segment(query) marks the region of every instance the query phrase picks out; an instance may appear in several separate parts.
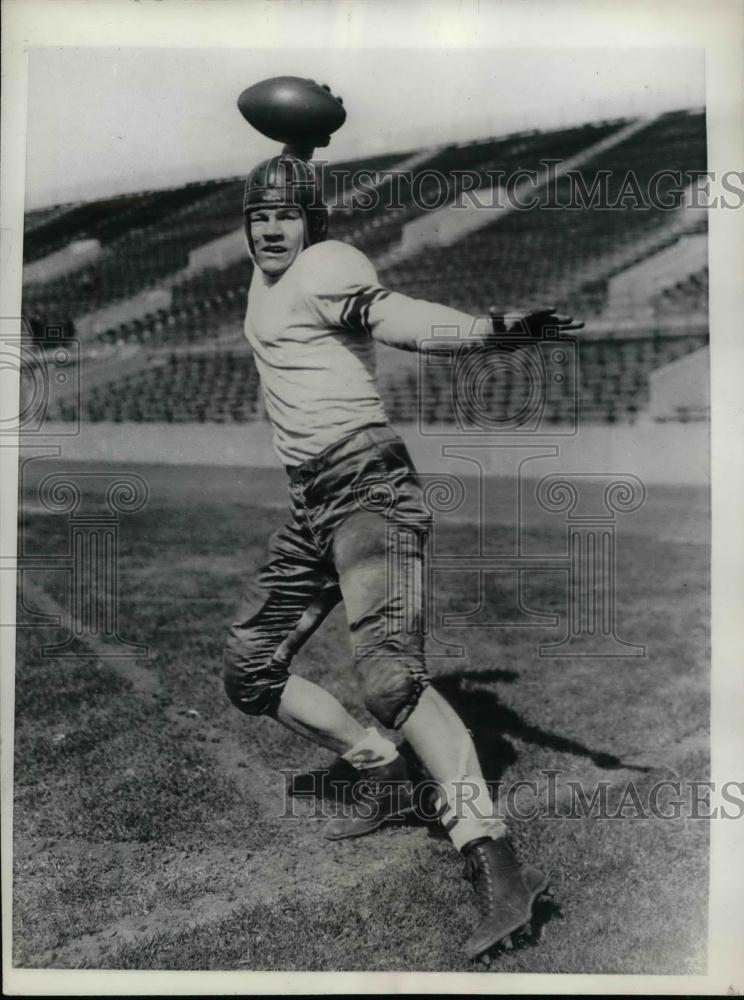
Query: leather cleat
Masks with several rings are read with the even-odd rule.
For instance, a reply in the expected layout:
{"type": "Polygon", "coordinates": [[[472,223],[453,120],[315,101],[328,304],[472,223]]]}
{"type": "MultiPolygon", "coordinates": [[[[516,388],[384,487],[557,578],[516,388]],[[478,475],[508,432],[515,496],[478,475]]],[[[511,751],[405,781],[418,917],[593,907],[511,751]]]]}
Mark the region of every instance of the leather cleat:
{"type": "Polygon", "coordinates": [[[466,860],[464,875],[472,884],[482,920],[464,946],[469,958],[476,959],[499,944],[508,949],[512,947],[511,934],[530,925],[533,903],[548,886],[548,878],[536,868],[520,864],[503,836],[497,840],[482,838],[469,843],[463,850],[466,860]]]}
{"type": "Polygon", "coordinates": [[[329,840],[338,840],[363,836],[377,830],[386,823],[402,820],[413,811],[412,786],[406,762],[399,754],[390,764],[369,768],[356,768],[358,777],[349,787],[351,802],[343,806],[343,813],[328,822],[323,830],[323,836],[329,840]]]}

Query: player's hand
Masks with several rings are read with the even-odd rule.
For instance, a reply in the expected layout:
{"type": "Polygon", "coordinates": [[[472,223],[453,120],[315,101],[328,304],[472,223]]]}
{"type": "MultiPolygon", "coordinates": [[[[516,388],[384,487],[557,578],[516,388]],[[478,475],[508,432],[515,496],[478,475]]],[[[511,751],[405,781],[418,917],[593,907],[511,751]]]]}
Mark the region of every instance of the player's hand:
{"type": "Polygon", "coordinates": [[[526,313],[501,313],[494,306],[489,309],[493,334],[522,335],[529,338],[540,339],[547,331],[556,332],[565,332],[582,329],[585,323],[574,321],[572,316],[558,313],[556,307],[552,306],[526,313]]]}

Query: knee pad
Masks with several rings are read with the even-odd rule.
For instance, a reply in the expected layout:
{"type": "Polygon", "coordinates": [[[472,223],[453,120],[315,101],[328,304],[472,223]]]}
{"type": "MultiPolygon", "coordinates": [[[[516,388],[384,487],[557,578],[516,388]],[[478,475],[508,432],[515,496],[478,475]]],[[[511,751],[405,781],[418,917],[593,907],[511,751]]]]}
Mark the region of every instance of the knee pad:
{"type": "Polygon", "coordinates": [[[424,688],[429,682],[419,663],[413,667],[397,658],[393,660],[380,660],[368,659],[365,665],[364,696],[365,705],[374,717],[386,728],[397,729],[406,721],[413,711],[424,688]]]}
{"type": "Polygon", "coordinates": [[[254,716],[263,715],[275,715],[289,676],[288,665],[274,658],[251,656],[235,642],[230,637],[225,647],[223,680],[226,693],[232,704],[245,714],[254,716]]]}

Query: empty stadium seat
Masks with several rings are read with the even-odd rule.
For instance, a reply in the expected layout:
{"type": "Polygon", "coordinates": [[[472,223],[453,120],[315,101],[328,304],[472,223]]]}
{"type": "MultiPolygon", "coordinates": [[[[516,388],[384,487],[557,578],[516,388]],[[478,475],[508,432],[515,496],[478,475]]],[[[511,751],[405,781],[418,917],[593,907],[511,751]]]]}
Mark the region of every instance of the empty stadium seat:
{"type": "MultiPolygon", "coordinates": [[[[667,221],[669,212],[661,207],[635,208],[631,200],[615,208],[587,208],[568,211],[539,208],[533,211],[515,211],[449,247],[428,247],[421,258],[411,257],[380,271],[383,282],[405,293],[428,298],[439,288],[438,298],[447,304],[477,313],[493,302],[506,309],[526,308],[546,293],[560,296],[561,284],[569,285],[574,274],[588,262],[637,242],[667,221]]],[[[607,204],[616,203],[624,189],[624,179],[632,173],[642,191],[649,188],[652,178],[661,170],[676,170],[691,180],[705,171],[706,157],[705,115],[678,113],[662,116],[654,123],[594,159],[582,168],[583,181],[590,190],[593,182],[607,174],[607,204]]],[[[565,178],[556,183],[556,204],[570,204],[573,182],[565,178]]],[[[660,194],[672,200],[675,184],[673,177],[660,187],[660,194]]],[[[602,289],[596,285],[588,292],[601,302],[602,289]]]]}
{"type": "Polygon", "coordinates": [[[241,352],[174,353],[141,371],[101,387],[94,387],[84,400],[84,408],[88,419],[143,422],[160,421],[171,422],[194,421],[243,421],[253,418],[257,412],[259,386],[258,375],[251,355],[247,348],[241,352]]]}
{"type": "MultiPolygon", "coordinates": [[[[171,352],[132,375],[94,388],[84,398],[84,415],[91,420],[242,422],[256,419],[260,415],[258,374],[248,347],[244,343],[233,351],[171,352]]],[[[644,337],[584,340],[578,346],[577,383],[569,369],[563,382],[546,390],[541,418],[548,423],[572,420],[577,407],[584,421],[612,421],[633,418],[647,406],[649,372],[708,343],[706,332],[671,336],[649,334],[644,337]]],[[[452,369],[442,366],[426,366],[421,370],[391,373],[381,379],[381,393],[392,422],[457,423],[474,419],[466,404],[469,397],[466,384],[453,378],[452,369]]],[[[503,422],[536,412],[532,408],[541,397],[531,381],[527,370],[506,366],[481,389],[489,419],[503,422]]],[[[59,411],[58,419],[74,419],[73,411],[59,411]]]]}
{"type": "MultiPolygon", "coordinates": [[[[149,360],[143,369],[91,389],[84,398],[85,415],[92,420],[242,422],[260,417],[257,373],[241,331],[252,264],[245,259],[186,276],[172,286],[171,308],[147,312],[108,330],[85,346],[113,357],[140,349],[149,360]]],[[[603,311],[608,283],[600,276],[577,290],[572,283],[588,262],[622,251],[627,261],[644,252],[644,239],[667,221],[663,210],[628,208],[518,211],[446,248],[434,247],[380,271],[380,280],[391,288],[481,314],[488,305],[519,309],[549,300],[583,318],[603,311]]],[[[73,336],[75,317],[168,280],[186,264],[191,250],[235,229],[240,224],[243,180],[235,178],[161,192],[148,192],[82,205],[59,206],[26,215],[27,258],[53,250],[58,242],[92,234],[104,242],[105,255],[94,264],[52,281],[25,287],[23,311],[37,337],[48,323],[65,324],[73,336]]],[[[583,420],[632,420],[648,403],[648,372],[705,343],[706,333],[673,333],[673,321],[698,316],[705,327],[708,278],[706,269],[658,293],[650,304],[657,331],[641,326],[619,339],[592,337],[591,322],[581,342],[578,385],[568,379],[552,391],[543,413],[545,421],[569,420],[578,402],[583,420]]],[[[543,159],[567,159],[622,127],[615,121],[542,132],[534,131],[446,146],[417,156],[414,172],[430,177],[417,191],[425,198],[435,191],[438,173],[451,179],[453,170],[475,170],[486,185],[498,170],[537,169],[543,159]]],[[[691,179],[705,169],[705,117],[697,112],[668,113],[583,166],[581,175],[588,188],[601,171],[609,172],[609,198],[618,195],[623,178],[632,171],[642,189],[660,169],[679,170],[691,179]]],[[[419,385],[418,373],[396,372],[382,378],[382,391],[392,421],[450,422],[461,417],[447,370],[430,368],[419,385]]],[[[422,212],[409,187],[402,185],[403,207],[362,209],[339,208],[332,213],[330,235],[358,246],[376,259],[399,241],[403,224],[422,212]]],[[[485,389],[484,400],[494,418],[507,421],[530,398],[527,380],[507,371],[485,389]]],[[[410,154],[399,153],[324,167],[342,202],[351,194],[350,178],[358,167],[382,171],[403,163],[410,154]]],[[[72,420],[70,407],[60,403],[57,416],[72,420]]],[[[567,191],[565,179],[555,187],[560,201],[567,191]]]]}

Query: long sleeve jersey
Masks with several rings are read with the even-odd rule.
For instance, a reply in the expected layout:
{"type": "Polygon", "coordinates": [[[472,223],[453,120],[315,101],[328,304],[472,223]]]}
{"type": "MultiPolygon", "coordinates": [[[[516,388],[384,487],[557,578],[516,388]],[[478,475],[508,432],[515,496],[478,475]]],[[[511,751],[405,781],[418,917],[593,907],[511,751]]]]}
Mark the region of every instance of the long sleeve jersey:
{"type": "Polygon", "coordinates": [[[363,253],[342,242],[328,241],[306,248],[273,285],[256,266],[249,291],[244,333],[253,350],[278,455],[285,465],[298,465],[352,432],[368,425],[387,422],[377,382],[374,339],[408,350],[417,350],[423,342],[445,331],[450,338],[479,335],[481,321],[460,311],[390,291],[379,285],[374,267],[363,253]]]}

